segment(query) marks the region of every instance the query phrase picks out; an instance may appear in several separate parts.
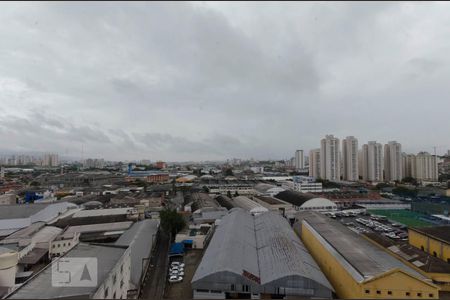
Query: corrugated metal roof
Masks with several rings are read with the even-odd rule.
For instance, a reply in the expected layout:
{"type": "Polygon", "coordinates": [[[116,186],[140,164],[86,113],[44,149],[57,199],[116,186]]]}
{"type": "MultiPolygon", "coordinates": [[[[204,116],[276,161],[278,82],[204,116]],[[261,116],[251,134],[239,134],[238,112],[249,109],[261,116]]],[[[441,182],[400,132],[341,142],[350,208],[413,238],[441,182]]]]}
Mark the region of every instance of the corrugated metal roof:
{"type": "Polygon", "coordinates": [[[332,287],[291,227],[286,219],[276,212],[266,212],[256,216],[238,208],[234,208],[222,219],[192,280],[193,283],[215,273],[228,271],[242,276],[244,270],[260,278],[260,284],[264,285],[291,276],[297,276],[309,279],[331,290],[332,287]]]}
{"type": "Polygon", "coordinates": [[[77,212],[73,215],[73,218],[89,217],[102,216],[120,215],[124,215],[128,213],[129,211],[133,211],[133,208],[127,207],[125,208],[120,208],[100,209],[84,210],[77,212]]]}
{"type": "Polygon", "coordinates": [[[246,210],[249,211],[250,211],[256,208],[261,209],[267,210],[265,207],[258,203],[254,201],[247,197],[243,196],[237,196],[239,197],[234,197],[233,200],[236,206],[246,210]]]}
{"type": "Polygon", "coordinates": [[[357,281],[363,281],[392,270],[398,268],[418,278],[425,279],[425,277],[372,243],[349,229],[339,222],[331,219],[320,213],[314,212],[302,212],[297,215],[298,220],[305,222],[319,235],[323,242],[327,243],[334,256],[344,264],[348,266],[349,271],[357,281]]]}
{"type": "Polygon", "coordinates": [[[253,274],[259,274],[259,269],[257,260],[256,239],[253,219],[249,213],[241,209],[235,208],[230,211],[231,213],[223,217],[221,223],[217,228],[200,264],[193,277],[192,282],[199,280],[202,278],[215,273],[227,271],[241,275],[244,269],[253,274]]]}
{"type": "MultiPolygon", "coordinates": [[[[52,285],[52,270],[51,265],[58,262],[59,259],[56,259],[43,270],[8,297],[10,299],[45,299],[62,298],[77,297],[88,298],[97,290],[98,286],[90,287],[58,287],[52,285]]],[[[102,284],[127,249],[117,247],[94,245],[80,243],[67,253],[63,258],[77,257],[90,258],[97,258],[97,273],[98,285],[102,284]]]]}
{"type": "Polygon", "coordinates": [[[131,221],[127,221],[123,222],[107,223],[94,224],[74,226],[69,226],[63,234],[64,237],[70,237],[75,233],[86,233],[110,231],[119,231],[128,229],[134,223],[131,221]]]}
{"type": "Polygon", "coordinates": [[[154,239],[159,227],[159,221],[157,220],[148,219],[137,222],[122,235],[115,243],[114,245],[130,247],[131,255],[131,281],[136,287],[139,285],[141,277],[143,264],[142,259],[150,257],[154,239]]]}

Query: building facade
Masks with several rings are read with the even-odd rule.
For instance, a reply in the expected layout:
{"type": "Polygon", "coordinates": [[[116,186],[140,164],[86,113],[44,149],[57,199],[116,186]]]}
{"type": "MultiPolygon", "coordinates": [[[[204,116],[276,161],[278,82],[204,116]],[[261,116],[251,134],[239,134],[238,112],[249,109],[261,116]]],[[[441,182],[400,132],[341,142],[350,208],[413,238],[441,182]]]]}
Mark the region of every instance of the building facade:
{"type": "Polygon", "coordinates": [[[339,139],[334,137],[333,135],[328,135],[323,139],[321,140],[320,157],[320,178],[332,181],[339,181],[341,172],[340,169],[340,152],[339,139]]]}
{"type": "Polygon", "coordinates": [[[347,136],[342,142],[342,149],[343,171],[343,179],[349,181],[359,181],[358,154],[358,140],[352,136],[347,136]]]}
{"type": "Polygon", "coordinates": [[[419,152],[416,157],[416,174],[415,178],[419,180],[428,181],[437,181],[438,179],[438,168],[436,156],[432,155],[427,152],[419,152]]]}
{"type": "Polygon", "coordinates": [[[362,150],[362,177],[364,181],[379,182],[383,181],[383,166],[384,168],[383,159],[383,154],[382,145],[374,141],[369,141],[368,144],[363,145],[362,150]]]}
{"type": "Polygon", "coordinates": [[[320,149],[314,149],[310,151],[309,158],[309,176],[316,177],[314,178],[319,178],[320,176],[320,149]]]}
{"type": "Polygon", "coordinates": [[[384,145],[384,169],[385,181],[391,182],[394,181],[401,181],[403,178],[402,169],[403,171],[402,164],[402,155],[401,144],[395,141],[391,141],[384,145]]]}
{"type": "Polygon", "coordinates": [[[294,163],[295,163],[295,167],[298,171],[298,169],[303,169],[304,167],[304,151],[302,150],[296,150],[295,154],[295,158],[294,163]]]}

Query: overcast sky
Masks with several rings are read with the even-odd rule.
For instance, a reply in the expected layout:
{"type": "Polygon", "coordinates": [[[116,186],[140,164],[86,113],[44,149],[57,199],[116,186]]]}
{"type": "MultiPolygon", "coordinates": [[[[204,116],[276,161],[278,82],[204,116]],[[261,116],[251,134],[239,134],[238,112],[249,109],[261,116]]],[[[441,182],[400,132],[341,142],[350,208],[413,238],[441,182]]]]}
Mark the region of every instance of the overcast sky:
{"type": "Polygon", "coordinates": [[[0,148],[19,151],[50,151],[79,158],[83,144],[85,156],[119,160],[143,159],[175,161],[236,158],[290,158],[296,149],[310,150],[319,146],[320,138],[329,133],[341,138],[352,135],[358,138],[360,145],[372,139],[384,143],[390,140],[400,141],[405,152],[432,151],[435,145],[440,154],[450,148],[450,5],[446,3],[198,3],[0,3],[0,148]]]}

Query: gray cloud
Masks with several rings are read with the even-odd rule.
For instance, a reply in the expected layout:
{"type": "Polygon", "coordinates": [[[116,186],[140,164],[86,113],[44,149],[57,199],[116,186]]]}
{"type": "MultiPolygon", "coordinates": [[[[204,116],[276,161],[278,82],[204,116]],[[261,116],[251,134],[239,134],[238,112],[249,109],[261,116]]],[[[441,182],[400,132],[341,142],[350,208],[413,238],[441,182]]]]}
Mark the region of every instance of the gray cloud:
{"type": "Polygon", "coordinates": [[[116,159],[136,159],[143,158],[173,160],[218,159],[232,157],[287,158],[298,148],[309,149],[317,147],[322,136],[331,132],[339,136],[355,135],[363,143],[369,140],[399,140],[407,151],[429,150],[434,144],[449,147],[447,127],[441,125],[450,106],[445,96],[450,90],[446,79],[450,76],[448,31],[450,24],[448,4],[442,3],[419,5],[412,3],[286,3],[282,4],[115,2],[111,3],[5,3],[0,12],[0,23],[9,25],[0,28],[0,137],[12,151],[30,148],[78,155],[82,143],[87,155],[116,159]]]}

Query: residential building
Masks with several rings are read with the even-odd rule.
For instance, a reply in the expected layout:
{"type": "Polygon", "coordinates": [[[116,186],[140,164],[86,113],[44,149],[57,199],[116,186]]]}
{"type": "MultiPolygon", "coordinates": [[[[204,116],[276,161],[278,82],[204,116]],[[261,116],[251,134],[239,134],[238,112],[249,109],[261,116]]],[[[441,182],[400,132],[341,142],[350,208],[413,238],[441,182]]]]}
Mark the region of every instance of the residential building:
{"type": "Polygon", "coordinates": [[[432,283],[430,278],[396,258],[374,243],[351,230],[340,222],[332,219],[318,212],[302,212],[297,215],[297,221],[294,225],[294,229],[301,237],[304,244],[314,258],[333,286],[338,298],[343,299],[439,299],[439,287],[432,283]]]}
{"type": "Polygon", "coordinates": [[[402,168],[402,157],[401,144],[395,141],[389,141],[384,147],[384,175],[385,173],[384,179],[389,182],[396,181],[400,181],[403,179],[402,168]]]}
{"type": "Polygon", "coordinates": [[[59,158],[58,154],[45,154],[43,158],[42,165],[43,166],[55,167],[59,165],[59,158]]]}
{"type": "Polygon", "coordinates": [[[404,156],[404,172],[403,177],[408,177],[417,178],[417,162],[416,155],[412,154],[406,154],[408,155],[404,156]]]}
{"type": "Polygon", "coordinates": [[[304,167],[304,151],[302,150],[296,150],[295,155],[295,167],[298,171],[298,169],[303,169],[304,167]]]}
{"type": "Polygon", "coordinates": [[[438,179],[438,169],[436,156],[432,155],[427,152],[419,152],[416,157],[416,179],[423,181],[437,181],[438,179]]]}
{"type": "Polygon", "coordinates": [[[155,166],[157,167],[155,168],[161,169],[165,169],[167,166],[165,162],[159,161],[157,161],[155,166]]]}
{"type": "Polygon", "coordinates": [[[363,145],[362,150],[362,156],[363,166],[362,171],[363,169],[362,177],[364,181],[377,182],[383,181],[384,177],[384,167],[383,148],[381,144],[374,141],[369,141],[368,144],[363,145]]]}
{"type": "Polygon", "coordinates": [[[341,172],[340,169],[340,150],[339,139],[334,137],[333,135],[326,135],[326,137],[321,140],[320,159],[320,177],[327,180],[334,181],[339,181],[341,172]]]}
{"type": "Polygon", "coordinates": [[[314,149],[310,151],[309,158],[309,176],[315,177],[316,178],[320,178],[320,149],[314,149]]]}
{"type": "Polygon", "coordinates": [[[359,181],[358,156],[358,140],[352,136],[347,136],[342,142],[342,149],[343,171],[343,179],[347,181],[359,181]]]}

